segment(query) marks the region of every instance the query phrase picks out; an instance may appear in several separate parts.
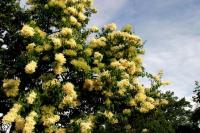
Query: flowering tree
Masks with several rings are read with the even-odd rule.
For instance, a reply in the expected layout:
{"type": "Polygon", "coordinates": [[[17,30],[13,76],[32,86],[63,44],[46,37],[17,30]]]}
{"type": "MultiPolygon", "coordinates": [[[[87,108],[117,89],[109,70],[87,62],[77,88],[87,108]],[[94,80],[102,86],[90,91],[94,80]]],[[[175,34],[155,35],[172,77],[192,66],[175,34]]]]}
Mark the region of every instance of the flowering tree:
{"type": "MultiPolygon", "coordinates": [[[[146,114],[149,112],[154,111],[159,107],[168,104],[168,101],[160,97],[159,87],[169,83],[161,81],[162,72],[157,75],[152,75],[144,71],[141,57],[144,53],[143,42],[138,36],[133,33],[130,25],[125,26],[122,30],[118,30],[116,24],[109,24],[100,29],[95,26],[87,28],[88,21],[91,14],[96,12],[92,5],[92,0],[28,0],[29,7],[25,12],[30,16],[19,23],[16,32],[11,33],[15,36],[16,41],[9,45],[7,50],[4,50],[7,55],[15,53],[15,49],[9,50],[16,47],[17,54],[11,60],[14,62],[8,64],[8,68],[13,69],[12,74],[4,68],[1,86],[1,95],[5,95],[9,99],[11,99],[12,103],[10,110],[6,112],[2,120],[3,124],[13,124],[13,131],[26,133],[37,132],[45,132],[49,133],[54,132],[60,133],[65,132],[80,132],[85,133],[94,131],[97,132],[119,131],[136,132],[149,132],[146,128],[137,131],[134,118],[134,114],[146,114]],[[147,77],[152,83],[148,86],[144,86],[139,79],[147,77]]],[[[4,56],[0,57],[3,65],[7,60],[2,60],[4,56]]]]}

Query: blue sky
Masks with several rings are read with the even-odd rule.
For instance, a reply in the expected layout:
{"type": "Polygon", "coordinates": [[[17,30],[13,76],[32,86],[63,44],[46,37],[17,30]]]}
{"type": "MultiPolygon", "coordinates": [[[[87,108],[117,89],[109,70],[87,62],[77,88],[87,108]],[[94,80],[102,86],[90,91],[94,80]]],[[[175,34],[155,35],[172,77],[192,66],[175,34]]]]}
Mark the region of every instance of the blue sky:
{"type": "Polygon", "coordinates": [[[95,25],[102,26],[108,23],[114,22],[120,27],[128,23],[133,24],[135,33],[139,35],[142,39],[147,41],[145,45],[146,53],[144,57],[144,65],[147,71],[154,73],[157,73],[160,69],[164,69],[164,79],[170,80],[173,84],[162,90],[170,90],[174,91],[177,96],[182,97],[186,97],[189,101],[191,99],[195,85],[193,81],[200,80],[200,22],[200,0],[95,0],[95,6],[99,12],[91,18],[90,25],[95,25]]]}

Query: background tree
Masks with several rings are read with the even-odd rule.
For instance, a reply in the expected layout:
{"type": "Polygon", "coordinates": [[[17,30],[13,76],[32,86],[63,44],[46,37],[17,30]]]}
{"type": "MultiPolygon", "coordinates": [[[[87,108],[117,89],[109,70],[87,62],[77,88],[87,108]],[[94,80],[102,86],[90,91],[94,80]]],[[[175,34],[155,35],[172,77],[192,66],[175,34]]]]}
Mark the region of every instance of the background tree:
{"type": "Polygon", "coordinates": [[[169,120],[172,125],[174,129],[176,129],[180,126],[183,125],[188,124],[190,123],[191,111],[191,107],[190,102],[186,101],[186,99],[184,98],[179,98],[175,96],[174,97],[174,92],[166,92],[162,97],[167,100],[170,104],[167,105],[161,108],[162,111],[165,112],[165,116],[168,122],[169,120]]]}
{"type": "Polygon", "coordinates": [[[198,128],[199,131],[200,129],[199,130],[200,118],[200,86],[198,81],[196,81],[195,84],[196,86],[194,90],[195,96],[193,98],[194,103],[195,102],[197,107],[195,109],[193,112],[192,116],[192,120],[194,125],[194,127],[198,128]]]}
{"type": "Polygon", "coordinates": [[[183,126],[187,125],[191,127],[192,126],[190,118],[191,118],[191,106],[189,102],[184,99],[186,98],[179,99],[176,96],[175,97],[173,92],[167,91],[169,92],[162,93],[160,94],[163,99],[162,104],[164,104],[164,106],[161,106],[155,110],[151,111],[144,115],[145,114],[134,114],[134,121],[136,124],[136,129],[141,130],[145,128],[146,128],[152,133],[177,133],[181,132],[179,130],[183,129],[183,126]],[[164,103],[166,102],[170,103],[168,104],[164,103]]]}
{"type": "MultiPolygon", "coordinates": [[[[2,23],[0,28],[9,33],[9,38],[3,37],[3,41],[7,44],[8,49],[1,49],[1,73],[2,77],[1,86],[1,96],[7,96],[2,98],[7,101],[10,99],[11,107],[9,111],[3,109],[9,105],[5,104],[1,104],[2,107],[0,111],[6,114],[1,121],[5,124],[12,124],[12,130],[16,132],[22,132],[26,133],[33,132],[49,132],[81,132],[85,133],[90,131],[99,132],[149,132],[150,126],[142,124],[142,128],[137,125],[138,118],[143,118],[144,122],[149,119],[153,118],[158,118],[164,114],[160,111],[169,102],[160,94],[159,87],[169,84],[161,80],[162,74],[154,75],[145,72],[142,62],[141,56],[144,54],[143,43],[139,37],[133,33],[130,25],[126,26],[120,31],[114,23],[106,25],[101,29],[95,26],[86,29],[91,14],[96,12],[92,5],[92,0],[29,0],[30,9],[24,10],[20,9],[15,0],[11,1],[1,2],[1,6],[4,10],[1,14],[2,23]],[[144,86],[138,79],[147,77],[151,82],[150,86],[144,86]],[[157,113],[155,117],[150,116],[157,113]],[[13,11],[8,12],[9,8],[13,11]],[[91,36],[95,36],[91,40],[91,36]],[[13,21],[13,15],[15,16],[13,21]]],[[[162,125],[171,126],[165,120],[162,125]]],[[[160,119],[167,119],[164,116],[160,119]]]]}
{"type": "Polygon", "coordinates": [[[176,129],[176,132],[179,133],[186,133],[190,132],[194,133],[198,133],[200,132],[199,123],[200,118],[199,103],[200,99],[199,101],[200,95],[199,96],[200,92],[200,91],[199,87],[200,89],[199,83],[197,80],[195,83],[196,86],[194,90],[195,96],[193,96],[193,101],[195,102],[196,106],[194,110],[193,109],[189,109],[191,110],[187,113],[191,115],[183,115],[185,116],[183,117],[187,116],[188,121],[187,119],[187,121],[182,123],[181,126],[179,123],[178,126],[176,129]]]}

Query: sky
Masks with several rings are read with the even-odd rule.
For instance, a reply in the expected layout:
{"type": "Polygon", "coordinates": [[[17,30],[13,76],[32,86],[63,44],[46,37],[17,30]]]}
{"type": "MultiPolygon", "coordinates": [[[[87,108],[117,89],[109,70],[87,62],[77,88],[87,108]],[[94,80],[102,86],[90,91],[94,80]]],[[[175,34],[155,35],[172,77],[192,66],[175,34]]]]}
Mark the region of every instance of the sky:
{"type": "Polygon", "coordinates": [[[194,86],[194,81],[200,81],[200,13],[200,0],[95,0],[94,4],[97,9],[98,13],[91,18],[90,25],[97,25],[101,27],[108,23],[115,22],[121,29],[126,23],[132,24],[134,28],[134,32],[142,38],[146,42],[144,47],[145,49],[144,62],[143,62],[147,72],[156,73],[163,68],[164,71],[164,80],[168,80],[173,83],[169,86],[161,89],[164,91],[169,90],[174,91],[176,96],[181,97],[185,97],[191,101],[195,84],[194,86]]]}

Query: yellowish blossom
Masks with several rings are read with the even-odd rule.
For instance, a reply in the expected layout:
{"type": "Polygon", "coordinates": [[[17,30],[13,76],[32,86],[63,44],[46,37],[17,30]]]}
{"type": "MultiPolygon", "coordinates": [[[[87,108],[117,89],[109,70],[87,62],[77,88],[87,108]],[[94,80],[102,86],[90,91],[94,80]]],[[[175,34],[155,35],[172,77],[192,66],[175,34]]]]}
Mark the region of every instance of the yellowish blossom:
{"type": "Polygon", "coordinates": [[[61,39],[55,37],[51,37],[52,43],[53,41],[54,47],[55,49],[60,48],[62,44],[61,39]]]}
{"type": "Polygon", "coordinates": [[[108,119],[112,124],[117,123],[118,123],[118,121],[115,117],[114,119],[114,114],[110,111],[106,110],[103,114],[104,114],[104,116],[108,118],[108,119]]]}
{"type": "Polygon", "coordinates": [[[23,129],[23,133],[32,133],[35,127],[36,123],[35,118],[38,117],[37,113],[35,111],[31,111],[29,115],[25,118],[25,125],[23,129]]]}
{"type": "Polygon", "coordinates": [[[21,104],[17,103],[16,102],[13,106],[5,116],[3,117],[2,122],[2,123],[6,124],[10,124],[15,121],[18,116],[18,113],[22,106],[21,104]]]}
{"type": "Polygon", "coordinates": [[[86,79],[84,83],[83,89],[84,88],[88,90],[88,91],[92,91],[94,87],[94,81],[90,79],[86,79]]]}
{"type": "Polygon", "coordinates": [[[45,51],[48,51],[52,49],[52,46],[50,44],[46,43],[44,43],[43,48],[45,51]]]}
{"type": "Polygon", "coordinates": [[[77,52],[74,50],[69,50],[71,49],[67,50],[64,50],[63,53],[68,56],[72,56],[71,57],[73,56],[77,56],[77,52]]]}
{"type": "Polygon", "coordinates": [[[55,55],[55,61],[60,65],[62,65],[66,63],[66,58],[65,58],[63,53],[58,53],[56,54],[55,55]]]}
{"type": "Polygon", "coordinates": [[[108,24],[103,27],[106,27],[104,28],[108,30],[115,31],[117,29],[117,25],[114,23],[110,23],[112,24],[108,24]]]}
{"type": "Polygon", "coordinates": [[[43,40],[46,36],[47,34],[47,33],[43,31],[38,27],[36,27],[35,30],[39,35],[43,40]]]}
{"type": "Polygon", "coordinates": [[[26,45],[26,48],[28,52],[32,52],[36,46],[36,44],[34,43],[30,43],[30,45],[29,43],[27,47],[26,45]]]}
{"type": "Polygon", "coordinates": [[[148,133],[148,129],[144,128],[142,131],[142,133],[148,133]]]}
{"type": "Polygon", "coordinates": [[[69,28],[65,27],[67,28],[61,28],[63,29],[59,32],[63,35],[71,35],[72,34],[72,30],[73,29],[69,28]]]}
{"type": "Polygon", "coordinates": [[[138,110],[142,113],[146,113],[150,111],[146,108],[142,107],[138,110]]]}
{"type": "Polygon", "coordinates": [[[90,48],[86,48],[84,51],[84,52],[86,55],[87,56],[91,56],[93,52],[94,51],[90,48]]]}
{"type": "Polygon", "coordinates": [[[156,103],[155,102],[155,100],[151,97],[147,97],[146,100],[152,104],[156,103]]]}
{"type": "Polygon", "coordinates": [[[16,79],[4,79],[3,82],[3,88],[6,95],[6,96],[11,97],[16,97],[18,94],[20,82],[20,80],[18,79],[14,80],[16,79]]]}
{"type": "Polygon", "coordinates": [[[105,111],[104,113],[105,117],[109,118],[107,119],[112,119],[114,115],[111,111],[105,111]]]}
{"type": "Polygon", "coordinates": [[[146,100],[146,95],[143,93],[137,93],[135,96],[135,97],[136,102],[142,102],[146,100]]]}
{"type": "Polygon", "coordinates": [[[113,67],[116,67],[117,68],[121,66],[121,63],[118,61],[113,61],[113,63],[112,61],[110,65],[113,67]]]}
{"type": "Polygon", "coordinates": [[[106,38],[104,37],[103,37],[96,39],[97,38],[93,38],[91,39],[89,47],[93,49],[97,47],[102,47],[106,46],[106,38]]]}
{"type": "Polygon", "coordinates": [[[70,16],[69,20],[71,24],[72,25],[76,25],[78,21],[77,20],[74,16],[70,16]]]}
{"type": "Polygon", "coordinates": [[[59,64],[55,66],[53,70],[54,70],[54,73],[58,75],[63,73],[64,71],[65,73],[65,69],[61,64],[60,66],[59,64]]]}
{"type": "Polygon", "coordinates": [[[82,122],[80,123],[81,133],[89,133],[93,125],[92,122],[82,122]]]}
{"type": "Polygon", "coordinates": [[[79,12],[78,17],[81,21],[87,20],[86,19],[87,17],[81,12],[79,12]]]}
{"type": "Polygon", "coordinates": [[[110,73],[107,69],[107,71],[105,71],[101,73],[101,77],[106,77],[106,78],[110,77],[110,73]]]}
{"type": "Polygon", "coordinates": [[[40,53],[44,50],[43,47],[44,46],[39,45],[35,47],[35,51],[38,53],[40,53]]]}
{"type": "Polygon", "coordinates": [[[47,90],[54,86],[60,86],[61,84],[59,80],[57,79],[54,79],[44,82],[42,86],[44,90],[47,90]]]}
{"type": "Polygon", "coordinates": [[[66,129],[64,128],[60,128],[56,129],[55,133],[66,133],[66,129]]]}
{"type": "Polygon", "coordinates": [[[26,37],[30,37],[34,36],[35,32],[33,28],[28,25],[24,25],[21,30],[22,31],[20,31],[22,36],[26,37]]]}
{"type": "Polygon", "coordinates": [[[65,7],[66,9],[66,5],[65,5],[67,1],[65,0],[49,0],[48,5],[53,7],[56,6],[64,9],[65,7]]]}
{"type": "Polygon", "coordinates": [[[129,62],[131,63],[127,69],[128,73],[130,74],[134,74],[136,71],[136,67],[134,62],[129,62]]]}
{"type": "Polygon", "coordinates": [[[131,98],[129,102],[129,105],[132,106],[136,106],[137,104],[134,98],[131,98]]]}
{"type": "Polygon", "coordinates": [[[81,59],[77,60],[75,59],[70,62],[70,63],[75,66],[75,67],[79,69],[84,69],[82,70],[86,71],[90,70],[90,66],[87,64],[88,63],[83,60],[79,60],[81,59]]]}
{"type": "Polygon", "coordinates": [[[79,119],[75,122],[79,125],[80,125],[81,133],[90,133],[92,130],[93,126],[94,116],[90,115],[92,116],[90,116],[87,118],[83,120],[84,119],[79,119]]]}
{"type": "Polygon", "coordinates": [[[117,91],[118,93],[119,94],[123,96],[125,94],[126,90],[125,88],[121,88],[117,91]]]}
{"type": "Polygon", "coordinates": [[[33,103],[35,100],[37,96],[37,93],[33,91],[28,95],[29,96],[25,99],[27,99],[27,103],[32,104],[33,104],[33,103]]]}
{"type": "Polygon", "coordinates": [[[116,41],[114,40],[118,38],[118,37],[122,37],[125,42],[126,40],[126,42],[131,44],[132,45],[141,45],[142,44],[141,39],[137,36],[133,34],[132,34],[125,32],[115,31],[113,32],[112,32],[108,34],[108,39],[109,37],[112,41],[116,41]]]}
{"type": "Polygon", "coordinates": [[[76,46],[77,45],[75,40],[71,38],[71,39],[65,41],[65,44],[68,46],[70,46],[70,48],[75,48],[76,46]]]}
{"type": "Polygon", "coordinates": [[[168,100],[164,99],[161,99],[160,102],[161,105],[167,105],[169,103],[168,100]]]}
{"type": "Polygon", "coordinates": [[[129,86],[130,83],[129,82],[127,79],[124,79],[122,80],[118,82],[117,81],[117,86],[120,88],[124,88],[128,86],[129,86]]]}
{"type": "Polygon", "coordinates": [[[25,72],[28,74],[32,74],[37,70],[35,70],[37,67],[37,63],[36,62],[32,60],[32,61],[29,62],[25,67],[25,72]]]}
{"type": "Polygon", "coordinates": [[[25,123],[25,119],[23,118],[19,115],[18,115],[15,121],[15,129],[16,131],[20,131],[23,130],[25,123]]]}
{"type": "Polygon", "coordinates": [[[64,11],[67,15],[69,13],[73,15],[77,15],[77,12],[76,8],[72,7],[69,7],[64,11]]]}
{"type": "Polygon", "coordinates": [[[124,109],[123,112],[123,114],[128,114],[128,116],[131,112],[131,110],[129,109],[124,109]]]}
{"type": "Polygon", "coordinates": [[[149,102],[145,101],[146,102],[142,102],[141,106],[142,108],[146,108],[147,110],[151,110],[155,108],[154,104],[153,104],[149,102]]]}
{"type": "Polygon", "coordinates": [[[98,32],[99,30],[99,28],[98,27],[94,25],[94,27],[93,25],[90,29],[91,32],[98,32]]]}
{"type": "Polygon", "coordinates": [[[103,55],[101,53],[97,52],[94,53],[94,58],[100,61],[103,59],[103,55]]]}
{"type": "Polygon", "coordinates": [[[145,89],[144,86],[140,85],[136,85],[138,86],[135,88],[137,88],[137,92],[140,93],[145,93],[145,89]]]}
{"type": "Polygon", "coordinates": [[[45,126],[49,126],[54,124],[60,120],[60,116],[58,115],[50,115],[52,116],[47,115],[48,116],[44,117],[45,115],[43,115],[41,119],[43,122],[44,127],[45,126]]]}
{"type": "Polygon", "coordinates": [[[73,107],[76,107],[78,103],[77,101],[78,100],[70,96],[65,96],[59,106],[59,108],[62,108],[66,105],[73,107]]]}
{"type": "Polygon", "coordinates": [[[157,98],[158,97],[162,96],[161,95],[160,92],[156,93],[157,98]]]}
{"type": "Polygon", "coordinates": [[[42,106],[41,109],[42,115],[41,120],[44,126],[50,127],[51,126],[60,120],[60,116],[59,115],[55,115],[54,112],[55,111],[55,107],[51,106],[42,106]]]}
{"type": "Polygon", "coordinates": [[[102,92],[104,93],[106,97],[110,97],[113,96],[113,92],[109,90],[110,91],[106,91],[102,92]]]}
{"type": "Polygon", "coordinates": [[[62,88],[65,93],[66,94],[74,98],[77,98],[77,95],[74,89],[74,85],[72,83],[68,82],[62,86],[64,87],[62,88]]]}

